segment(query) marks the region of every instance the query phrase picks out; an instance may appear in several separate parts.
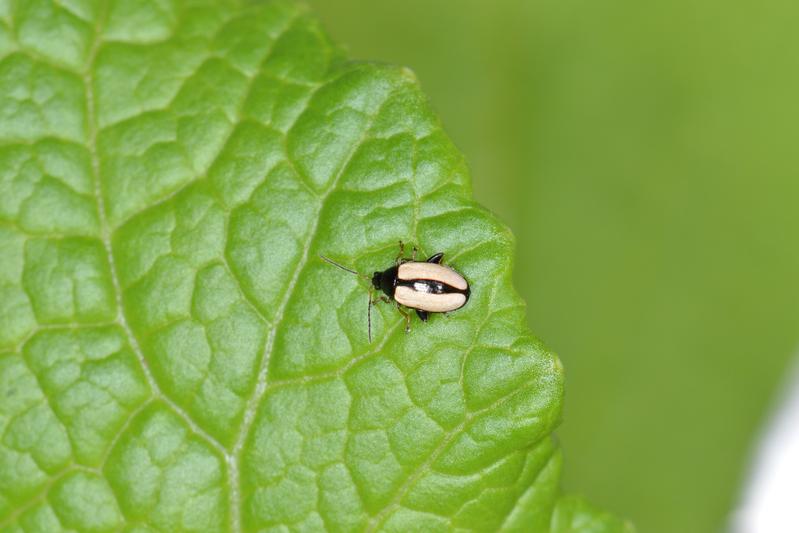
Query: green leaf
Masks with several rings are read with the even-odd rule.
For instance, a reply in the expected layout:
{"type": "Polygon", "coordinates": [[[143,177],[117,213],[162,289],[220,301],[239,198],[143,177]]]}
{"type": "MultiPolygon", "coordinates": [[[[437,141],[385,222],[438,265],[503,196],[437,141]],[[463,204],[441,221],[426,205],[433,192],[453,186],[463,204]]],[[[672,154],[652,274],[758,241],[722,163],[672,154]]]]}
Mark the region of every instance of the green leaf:
{"type": "Polygon", "coordinates": [[[331,530],[434,531],[438,530],[617,531],[624,525],[559,496],[560,457],[550,436],[560,417],[563,381],[560,363],[526,331],[523,305],[511,287],[512,238],[507,229],[471,201],[466,165],[441,128],[409,70],[347,61],[304,9],[286,1],[251,5],[160,0],[104,3],[32,0],[0,3],[0,529],[12,531],[114,531],[331,530]],[[470,304],[450,316],[437,316],[404,335],[401,317],[388,305],[374,311],[372,345],[366,339],[366,283],[317,259],[322,252],[367,273],[391,265],[400,239],[416,243],[425,254],[439,251],[472,282],[470,304]]]}

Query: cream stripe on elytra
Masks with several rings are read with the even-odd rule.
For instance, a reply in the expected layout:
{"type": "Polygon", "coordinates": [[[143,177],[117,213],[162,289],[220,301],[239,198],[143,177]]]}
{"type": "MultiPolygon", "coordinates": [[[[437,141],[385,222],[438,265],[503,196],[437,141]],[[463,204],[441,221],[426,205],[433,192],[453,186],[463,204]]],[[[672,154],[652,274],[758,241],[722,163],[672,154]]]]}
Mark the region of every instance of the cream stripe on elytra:
{"type": "Polygon", "coordinates": [[[450,268],[435,263],[417,262],[406,262],[399,266],[397,278],[401,280],[412,280],[419,279],[440,281],[459,290],[466,290],[468,285],[465,279],[459,274],[450,268]]]}
{"type": "Polygon", "coordinates": [[[430,312],[447,312],[456,310],[463,306],[466,302],[466,296],[461,293],[454,293],[434,294],[419,292],[410,287],[404,286],[397,286],[394,295],[395,300],[400,304],[412,308],[430,312]]]}

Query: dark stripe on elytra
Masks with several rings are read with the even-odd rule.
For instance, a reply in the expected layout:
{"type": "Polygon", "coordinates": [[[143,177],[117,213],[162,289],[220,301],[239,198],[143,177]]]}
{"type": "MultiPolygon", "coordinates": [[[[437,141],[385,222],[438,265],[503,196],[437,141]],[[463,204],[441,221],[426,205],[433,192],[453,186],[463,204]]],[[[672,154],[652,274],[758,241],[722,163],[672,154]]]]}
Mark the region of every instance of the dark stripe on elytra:
{"type": "Polygon", "coordinates": [[[464,290],[458,289],[447,284],[437,281],[420,278],[419,279],[409,280],[403,280],[397,279],[396,286],[403,286],[414,289],[414,284],[420,282],[424,282],[433,288],[433,291],[427,294],[443,294],[460,293],[468,296],[469,289],[464,290]]]}

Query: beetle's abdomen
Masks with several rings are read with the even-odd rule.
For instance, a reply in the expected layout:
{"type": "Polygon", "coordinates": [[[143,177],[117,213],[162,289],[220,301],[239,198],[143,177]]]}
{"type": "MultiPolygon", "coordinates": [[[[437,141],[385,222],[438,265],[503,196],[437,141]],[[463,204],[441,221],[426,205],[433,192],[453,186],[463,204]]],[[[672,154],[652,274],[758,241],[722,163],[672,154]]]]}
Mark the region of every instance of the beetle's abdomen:
{"type": "Polygon", "coordinates": [[[460,308],[468,301],[469,289],[467,281],[457,272],[447,267],[433,263],[407,262],[399,265],[397,272],[397,281],[393,296],[399,304],[419,310],[431,312],[449,312],[460,308]]]}

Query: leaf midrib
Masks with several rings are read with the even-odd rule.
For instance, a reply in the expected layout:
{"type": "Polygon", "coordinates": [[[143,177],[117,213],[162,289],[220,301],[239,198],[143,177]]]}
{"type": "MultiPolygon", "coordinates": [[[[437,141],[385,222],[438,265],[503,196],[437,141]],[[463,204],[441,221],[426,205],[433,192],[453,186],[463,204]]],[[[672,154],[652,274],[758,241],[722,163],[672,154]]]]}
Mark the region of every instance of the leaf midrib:
{"type": "MultiPolygon", "coordinates": [[[[237,435],[230,450],[198,424],[189,413],[178,404],[161,388],[148,366],[142,349],[125,316],[123,297],[111,240],[112,228],[107,214],[103,191],[97,142],[99,129],[94,91],[93,67],[102,43],[102,29],[109,12],[106,5],[94,29],[94,37],[86,62],[87,68],[80,74],[84,86],[88,136],[86,145],[90,155],[95,198],[100,226],[100,238],[107,255],[113,288],[116,311],[116,321],[123,329],[151,391],[151,398],[130,413],[109,446],[103,464],[134,418],[156,399],[162,401],[188,425],[189,429],[205,441],[222,456],[227,467],[230,515],[230,526],[233,531],[241,531],[241,485],[239,464],[244,447],[260,403],[268,390],[268,370],[276,336],[301,274],[308,262],[309,254],[317,235],[322,212],[327,200],[335,190],[359,146],[368,138],[375,119],[379,114],[383,104],[392,96],[389,92],[374,113],[369,116],[362,135],[355,143],[328,186],[318,198],[317,214],[307,234],[302,253],[272,320],[266,320],[262,313],[251,303],[269,330],[257,373],[256,387],[247,400],[237,435]]],[[[228,139],[238,124],[244,119],[242,111],[263,64],[270,58],[274,45],[297,20],[296,16],[289,19],[283,28],[276,32],[271,48],[267,50],[255,71],[249,75],[228,139]]],[[[250,299],[234,271],[225,265],[246,300],[250,299]]],[[[172,198],[197,180],[193,180],[171,193],[167,198],[172,198]]],[[[286,152],[286,159],[292,167],[297,167],[286,152]]],[[[315,93],[328,82],[317,84],[315,93]]],[[[228,140],[220,144],[220,153],[228,140]]],[[[209,166],[220,156],[218,152],[209,166]]]]}
{"type": "Polygon", "coordinates": [[[97,205],[100,228],[100,238],[106,252],[113,287],[116,310],[116,321],[122,328],[151,391],[152,398],[130,413],[106,451],[106,459],[110,454],[114,446],[134,418],[155,399],[161,400],[187,424],[189,428],[222,455],[228,467],[228,477],[231,481],[229,489],[230,524],[233,531],[241,531],[239,507],[239,485],[232,480],[238,480],[238,465],[231,458],[222,444],[199,426],[187,412],[163,392],[149,369],[142,350],[126,318],[122,301],[122,292],[111,242],[111,227],[107,216],[100,174],[100,161],[97,147],[98,125],[94,92],[93,68],[102,40],[102,30],[108,15],[108,4],[103,4],[103,11],[99,14],[90,50],[86,62],[86,68],[81,77],[83,81],[86,107],[88,136],[86,145],[90,155],[95,200],[97,205]]]}

